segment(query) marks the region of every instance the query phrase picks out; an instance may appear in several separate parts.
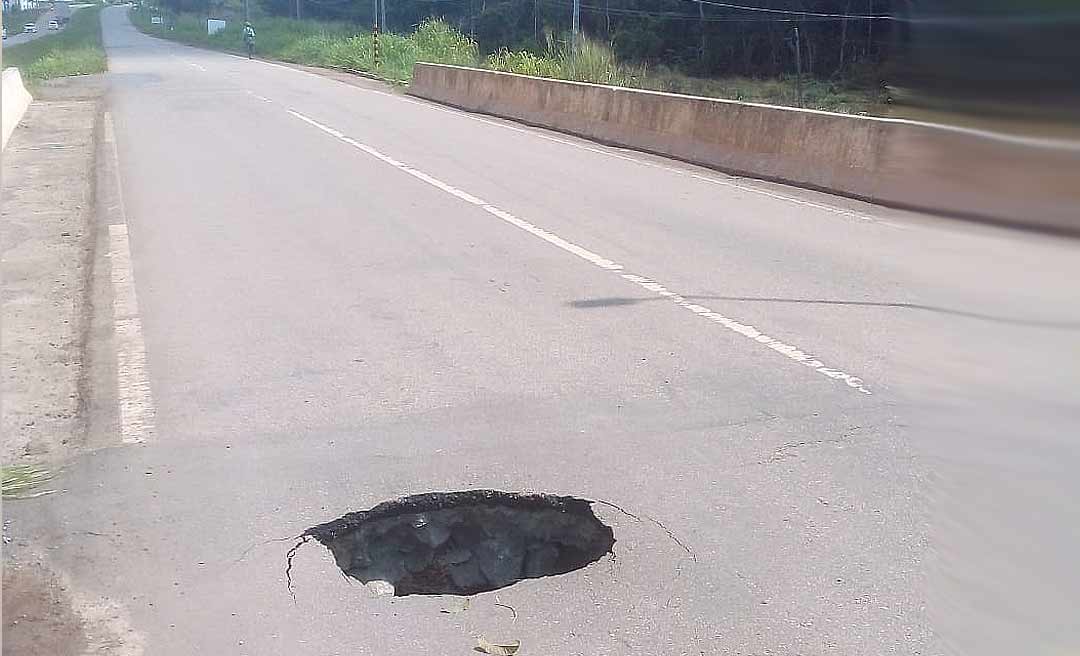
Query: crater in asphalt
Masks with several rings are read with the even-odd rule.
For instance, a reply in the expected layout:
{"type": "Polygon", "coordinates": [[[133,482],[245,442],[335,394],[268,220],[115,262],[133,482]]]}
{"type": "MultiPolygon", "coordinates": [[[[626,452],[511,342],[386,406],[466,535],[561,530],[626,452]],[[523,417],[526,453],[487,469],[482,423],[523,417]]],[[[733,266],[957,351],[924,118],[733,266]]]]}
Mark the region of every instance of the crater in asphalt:
{"type": "Polygon", "coordinates": [[[564,574],[580,569],[610,553],[615,542],[612,529],[597,518],[588,500],[565,496],[516,494],[490,490],[421,494],[384,502],[368,510],[348,514],[336,520],[308,529],[303,535],[312,537],[329,549],[344,574],[365,583],[374,583],[388,594],[391,585],[395,596],[419,594],[469,595],[503,588],[524,579],[564,574]]]}

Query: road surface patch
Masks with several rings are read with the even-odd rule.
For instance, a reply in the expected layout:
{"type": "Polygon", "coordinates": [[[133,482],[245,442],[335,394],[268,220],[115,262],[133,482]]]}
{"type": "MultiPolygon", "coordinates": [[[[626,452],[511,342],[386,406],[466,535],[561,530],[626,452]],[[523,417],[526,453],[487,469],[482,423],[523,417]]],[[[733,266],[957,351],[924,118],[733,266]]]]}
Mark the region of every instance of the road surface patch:
{"type": "MultiPolygon", "coordinates": [[[[459,199],[476,206],[504,221],[540,238],[605,270],[619,272],[625,269],[622,265],[611,260],[518,217],[467,192],[457,188],[354,139],[331,127],[323,124],[294,110],[286,110],[293,116],[355,148],[459,199]]],[[[872,394],[860,377],[829,366],[795,346],[764,334],[755,327],[744,324],[701,305],[692,303],[683,296],[673,292],[651,278],[625,272],[621,277],[672,301],[678,306],[724,327],[832,379],[844,383],[848,388],[867,395],[872,394]]]]}
{"type": "Polygon", "coordinates": [[[611,553],[615,541],[612,529],[597,518],[588,499],[540,494],[526,495],[488,490],[460,492],[419,494],[381,503],[369,510],[348,514],[336,520],[308,529],[302,536],[314,538],[330,550],[343,573],[372,587],[376,592],[398,596],[417,595],[470,595],[504,588],[522,580],[565,574],[585,567],[611,553]]]}

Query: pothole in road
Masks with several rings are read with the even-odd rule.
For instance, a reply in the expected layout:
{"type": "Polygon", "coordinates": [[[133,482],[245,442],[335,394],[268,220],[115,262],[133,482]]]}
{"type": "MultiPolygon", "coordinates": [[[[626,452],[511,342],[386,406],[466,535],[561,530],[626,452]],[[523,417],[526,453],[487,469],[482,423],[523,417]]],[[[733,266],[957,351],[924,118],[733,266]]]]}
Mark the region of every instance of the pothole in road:
{"type": "Polygon", "coordinates": [[[309,529],[304,533],[329,548],[341,570],[348,576],[375,587],[376,591],[397,596],[415,595],[468,595],[500,589],[525,579],[564,574],[580,569],[610,553],[615,542],[612,529],[597,518],[588,500],[564,496],[515,494],[490,490],[419,494],[381,503],[369,510],[351,513],[333,521],[309,529]]]}

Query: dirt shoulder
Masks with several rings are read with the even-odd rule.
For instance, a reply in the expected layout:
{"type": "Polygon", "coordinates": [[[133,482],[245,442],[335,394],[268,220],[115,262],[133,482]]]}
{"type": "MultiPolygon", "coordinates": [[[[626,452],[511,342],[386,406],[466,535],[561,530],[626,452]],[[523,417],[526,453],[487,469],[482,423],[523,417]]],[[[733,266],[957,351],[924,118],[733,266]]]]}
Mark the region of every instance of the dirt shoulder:
{"type": "Polygon", "coordinates": [[[82,384],[89,274],[93,245],[94,165],[97,124],[103,90],[101,78],[88,78],[43,86],[3,153],[2,214],[0,218],[0,241],[2,253],[0,296],[3,327],[0,343],[4,365],[0,389],[4,400],[0,420],[0,459],[6,464],[62,460],[84,437],[82,384]]]}
{"type": "MultiPolygon", "coordinates": [[[[95,154],[104,83],[100,75],[44,84],[3,152],[0,227],[0,311],[3,317],[0,344],[3,368],[0,385],[3,401],[0,416],[0,457],[4,465],[33,464],[55,469],[79,447],[85,438],[85,337],[90,315],[88,291],[94,246],[95,154]]],[[[3,542],[3,654],[48,654],[60,656],[87,653],[100,626],[60,574],[37,555],[38,546],[10,533],[5,522],[3,542]]],[[[31,501],[3,500],[5,505],[31,501]]]]}
{"type": "Polygon", "coordinates": [[[66,586],[42,563],[5,563],[2,585],[3,620],[3,655],[36,654],[59,656],[66,656],[84,653],[87,643],[82,620],[70,605],[66,586]]]}
{"type": "Polygon", "coordinates": [[[49,549],[43,549],[22,538],[12,538],[5,526],[4,565],[2,587],[3,620],[2,631],[2,656],[144,656],[145,648],[142,638],[132,627],[123,605],[114,600],[86,593],[75,586],[63,571],[53,566],[48,555],[49,549]]]}

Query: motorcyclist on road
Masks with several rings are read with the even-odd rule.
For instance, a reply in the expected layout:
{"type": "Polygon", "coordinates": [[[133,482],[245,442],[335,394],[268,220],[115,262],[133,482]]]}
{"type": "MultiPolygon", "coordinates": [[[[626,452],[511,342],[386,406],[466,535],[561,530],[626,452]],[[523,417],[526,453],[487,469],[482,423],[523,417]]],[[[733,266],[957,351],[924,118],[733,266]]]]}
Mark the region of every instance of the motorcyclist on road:
{"type": "Polygon", "coordinates": [[[256,33],[250,21],[245,21],[243,32],[243,37],[249,59],[252,58],[254,49],[256,33]]]}

